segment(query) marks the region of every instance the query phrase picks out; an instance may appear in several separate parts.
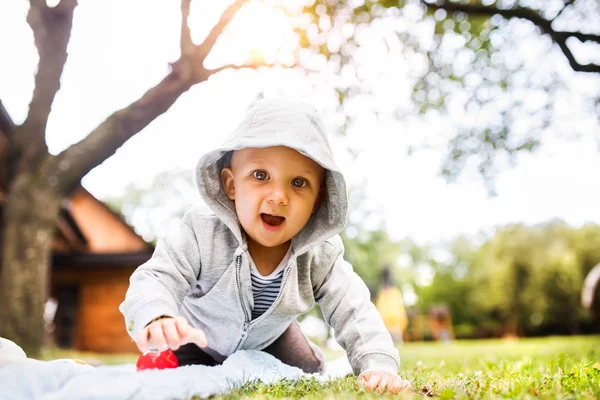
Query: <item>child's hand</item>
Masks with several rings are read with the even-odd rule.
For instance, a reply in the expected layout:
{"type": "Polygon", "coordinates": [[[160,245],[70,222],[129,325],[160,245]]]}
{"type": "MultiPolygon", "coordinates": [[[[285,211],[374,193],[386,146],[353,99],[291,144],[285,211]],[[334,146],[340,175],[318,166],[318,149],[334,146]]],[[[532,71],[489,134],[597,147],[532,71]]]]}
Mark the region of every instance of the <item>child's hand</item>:
{"type": "Polygon", "coordinates": [[[401,392],[411,392],[411,384],[409,381],[401,379],[397,374],[393,374],[386,372],[372,371],[361,374],[358,379],[358,384],[367,390],[372,391],[376,390],[377,391],[382,392],[387,390],[389,393],[394,394],[401,392]]]}
{"type": "Polygon", "coordinates": [[[176,350],[181,346],[188,343],[194,343],[200,347],[207,347],[207,341],[204,332],[199,329],[190,327],[186,320],[181,317],[165,317],[154,321],[137,334],[136,341],[137,347],[143,353],[151,349],[156,349],[162,352],[168,349],[176,350]]]}

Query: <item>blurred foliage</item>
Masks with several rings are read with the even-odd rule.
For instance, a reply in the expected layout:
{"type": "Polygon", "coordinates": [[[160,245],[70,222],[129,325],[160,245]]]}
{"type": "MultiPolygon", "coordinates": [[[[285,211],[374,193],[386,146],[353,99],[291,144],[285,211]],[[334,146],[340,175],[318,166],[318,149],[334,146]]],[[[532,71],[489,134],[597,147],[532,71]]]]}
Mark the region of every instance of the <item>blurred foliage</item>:
{"type": "Polygon", "coordinates": [[[350,238],[347,231],[342,232],[341,236],[345,246],[345,251],[344,258],[353,265],[354,269],[361,277],[370,289],[372,293],[379,290],[382,271],[385,265],[395,265],[397,259],[401,251],[400,247],[393,241],[389,237],[386,231],[380,229],[373,231],[361,231],[358,236],[350,238]]]}
{"type": "Polygon", "coordinates": [[[485,243],[476,254],[472,265],[473,269],[471,276],[473,287],[470,297],[471,304],[477,304],[481,312],[513,327],[516,334],[545,333],[577,333],[590,322],[580,304],[581,290],[584,278],[594,265],[600,262],[600,228],[596,225],[586,225],[578,229],[573,228],[563,223],[557,222],[544,225],[529,227],[518,225],[508,226],[499,230],[494,237],[485,243]]]}
{"type": "Polygon", "coordinates": [[[171,226],[178,223],[189,208],[198,201],[199,195],[194,180],[193,170],[174,170],[161,173],[149,183],[133,183],[126,186],[124,195],[108,198],[103,200],[110,208],[122,215],[127,223],[134,227],[135,231],[147,241],[155,244],[160,237],[166,234],[171,226]]]}
{"type": "MultiPolygon", "coordinates": [[[[309,3],[296,23],[296,31],[300,38],[300,59],[324,59],[340,78],[334,84],[339,94],[340,108],[348,115],[348,105],[355,98],[368,95],[372,90],[373,73],[366,69],[368,51],[381,44],[387,51],[386,65],[399,52],[408,65],[408,78],[412,84],[412,104],[398,99],[396,118],[405,120],[418,114],[431,119],[446,115],[449,119],[446,139],[449,144],[440,172],[450,181],[455,179],[469,162],[473,164],[488,183],[500,168],[516,163],[516,154],[535,150],[542,141],[544,133],[556,123],[566,98],[577,98],[590,115],[600,117],[599,84],[591,85],[588,91],[576,91],[571,79],[576,74],[571,71],[567,59],[572,50],[560,47],[555,40],[565,41],[570,34],[597,34],[582,45],[596,54],[600,40],[600,6],[593,0],[516,1],[462,1],[374,0],[317,0],[309,3]],[[494,11],[511,10],[547,22],[554,37],[526,18],[506,18],[494,11]],[[488,13],[453,11],[459,4],[493,11],[488,13]]],[[[599,82],[600,74],[580,72],[580,76],[599,82]]],[[[429,145],[420,143],[412,147],[409,152],[429,145]]]]}
{"type": "Polygon", "coordinates": [[[457,337],[486,337],[506,334],[523,335],[573,334],[600,330],[600,320],[587,314],[580,303],[583,280],[592,267],[600,262],[600,226],[589,224],[576,229],[559,221],[535,226],[511,225],[500,228],[480,246],[465,238],[457,239],[440,252],[440,247],[419,246],[408,240],[392,243],[383,231],[359,235],[351,239],[345,236],[346,254],[354,263],[356,271],[375,287],[373,280],[374,270],[380,270],[379,257],[368,255],[376,253],[378,249],[395,249],[408,256],[409,262],[393,263],[397,284],[404,289],[411,286],[419,299],[415,306],[424,315],[433,305],[444,304],[449,307],[457,337]]]}

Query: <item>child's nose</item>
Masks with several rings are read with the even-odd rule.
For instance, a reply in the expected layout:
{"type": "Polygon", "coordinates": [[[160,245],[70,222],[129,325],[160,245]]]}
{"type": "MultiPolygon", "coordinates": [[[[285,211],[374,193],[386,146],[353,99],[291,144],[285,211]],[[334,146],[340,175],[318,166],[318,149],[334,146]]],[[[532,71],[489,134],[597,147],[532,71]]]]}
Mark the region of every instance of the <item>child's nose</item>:
{"type": "Polygon", "coordinates": [[[279,185],[273,185],[272,189],[269,193],[267,197],[267,201],[278,205],[287,205],[288,203],[288,197],[284,187],[283,187],[279,185]]]}

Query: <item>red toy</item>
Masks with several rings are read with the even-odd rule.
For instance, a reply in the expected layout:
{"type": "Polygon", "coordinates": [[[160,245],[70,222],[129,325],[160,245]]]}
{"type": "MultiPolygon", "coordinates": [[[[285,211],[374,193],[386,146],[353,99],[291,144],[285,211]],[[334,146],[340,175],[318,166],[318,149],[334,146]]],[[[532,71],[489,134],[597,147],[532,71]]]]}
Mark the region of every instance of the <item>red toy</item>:
{"type": "Polygon", "coordinates": [[[137,370],[139,371],[147,369],[163,369],[176,368],[179,366],[177,358],[171,350],[167,349],[167,350],[162,352],[154,351],[148,351],[142,354],[138,359],[136,366],[137,370]]]}

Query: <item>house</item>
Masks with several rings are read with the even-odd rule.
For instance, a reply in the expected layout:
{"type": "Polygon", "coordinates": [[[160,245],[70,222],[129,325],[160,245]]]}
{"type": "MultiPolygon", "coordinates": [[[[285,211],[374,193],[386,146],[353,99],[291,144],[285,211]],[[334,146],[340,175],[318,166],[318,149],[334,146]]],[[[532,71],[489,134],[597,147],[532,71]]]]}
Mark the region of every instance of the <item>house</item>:
{"type": "Polygon", "coordinates": [[[57,346],[96,352],[123,352],[136,351],[135,345],[127,334],[123,317],[117,308],[123,300],[129,284],[129,277],[137,267],[149,259],[153,251],[153,246],[147,243],[118,215],[82,187],[78,187],[64,202],[57,220],[57,228],[53,239],[50,286],[50,297],[57,305],[52,328],[52,340],[57,346]]]}

